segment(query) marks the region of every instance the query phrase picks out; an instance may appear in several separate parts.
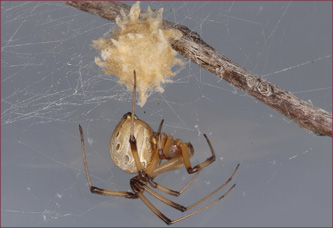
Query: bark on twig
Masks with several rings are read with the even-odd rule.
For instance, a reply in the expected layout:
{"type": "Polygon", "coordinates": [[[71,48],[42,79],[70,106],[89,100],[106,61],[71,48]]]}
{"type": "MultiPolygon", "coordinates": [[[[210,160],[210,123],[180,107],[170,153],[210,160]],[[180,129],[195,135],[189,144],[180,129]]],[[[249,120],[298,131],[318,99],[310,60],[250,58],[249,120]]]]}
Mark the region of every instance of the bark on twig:
{"type": "MultiPolygon", "coordinates": [[[[320,136],[328,136],[332,137],[332,114],[324,110],[314,106],[298,98],[289,92],[284,90],[277,86],[263,79],[230,60],[203,41],[197,33],[184,26],[164,20],[163,26],[167,29],[176,28],[183,32],[183,37],[179,40],[171,40],[173,48],[185,57],[233,85],[259,100],[293,121],[301,127],[320,136]]],[[[130,6],[122,3],[109,1],[101,2],[68,1],[66,4],[84,11],[94,14],[115,22],[116,17],[120,14],[120,8],[128,15],[130,6]]]]}

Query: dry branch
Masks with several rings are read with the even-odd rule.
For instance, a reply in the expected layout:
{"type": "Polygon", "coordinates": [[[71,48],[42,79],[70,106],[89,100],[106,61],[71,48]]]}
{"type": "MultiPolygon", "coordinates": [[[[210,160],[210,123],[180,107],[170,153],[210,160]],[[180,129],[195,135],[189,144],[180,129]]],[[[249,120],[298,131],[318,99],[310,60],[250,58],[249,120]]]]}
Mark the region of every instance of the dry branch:
{"type": "MultiPolygon", "coordinates": [[[[187,27],[164,20],[163,26],[167,29],[176,28],[183,32],[183,36],[180,40],[176,40],[171,41],[175,50],[185,57],[233,85],[271,107],[297,124],[301,127],[320,136],[328,136],[332,137],[332,114],[324,110],[314,106],[298,98],[289,92],[284,90],[273,84],[263,79],[230,60],[203,41],[197,33],[192,31],[187,27]]],[[[122,8],[127,15],[129,12],[130,6],[122,3],[109,1],[98,2],[94,1],[89,2],[79,1],[68,1],[67,4],[78,9],[94,14],[114,22],[119,13],[122,8]]]]}

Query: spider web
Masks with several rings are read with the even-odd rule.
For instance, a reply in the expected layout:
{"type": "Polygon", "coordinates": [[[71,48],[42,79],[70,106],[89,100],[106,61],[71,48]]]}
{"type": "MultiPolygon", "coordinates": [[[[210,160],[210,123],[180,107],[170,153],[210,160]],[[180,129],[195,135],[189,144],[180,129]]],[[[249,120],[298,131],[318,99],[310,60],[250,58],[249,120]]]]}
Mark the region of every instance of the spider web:
{"type": "MultiPolygon", "coordinates": [[[[98,17],[69,7],[63,2],[1,2],[1,181],[1,226],[158,226],[165,225],[140,201],[91,194],[88,189],[81,154],[78,124],[82,125],[85,136],[88,164],[94,186],[121,191],[130,190],[129,183],[131,176],[118,169],[111,161],[108,151],[108,143],[113,130],[123,114],[130,111],[132,96],[125,88],[118,85],[114,76],[106,75],[93,61],[98,52],[89,46],[92,41],[110,32],[114,24],[98,17]]],[[[184,58],[186,65],[174,69],[177,73],[173,84],[165,84],[165,92],[152,94],[143,108],[136,106],[136,114],[156,131],[161,119],[165,119],[163,131],[186,142],[191,141],[195,149],[195,154],[191,161],[194,166],[211,155],[202,133],[209,135],[217,157],[217,161],[207,168],[181,197],[167,197],[186,206],[212,191],[228,179],[237,163],[242,163],[233,181],[237,186],[223,201],[176,226],[332,226],[332,167],[331,138],[315,136],[300,128],[284,117],[193,63],[184,58]]],[[[325,110],[332,110],[332,2],[142,2],[141,7],[145,10],[149,4],[154,9],[164,8],[164,18],[184,25],[199,33],[206,42],[229,58],[284,89],[325,110]]],[[[183,169],[157,178],[157,182],[179,191],[190,177],[183,169]]],[[[172,219],[185,215],[148,196],[160,210],[172,219]]],[[[224,192],[220,191],[212,200],[224,192]]]]}

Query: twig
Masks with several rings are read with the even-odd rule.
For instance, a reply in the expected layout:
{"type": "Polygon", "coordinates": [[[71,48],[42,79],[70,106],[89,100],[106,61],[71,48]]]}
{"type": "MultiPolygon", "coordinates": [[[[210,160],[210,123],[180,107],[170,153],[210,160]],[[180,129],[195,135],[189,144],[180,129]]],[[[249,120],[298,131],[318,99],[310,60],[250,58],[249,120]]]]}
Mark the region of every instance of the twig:
{"type": "MultiPolygon", "coordinates": [[[[177,24],[164,20],[163,25],[165,29],[176,28],[183,32],[183,37],[179,40],[171,40],[173,48],[185,57],[209,71],[264,103],[290,119],[301,127],[319,136],[328,136],[332,137],[332,114],[320,108],[314,106],[298,98],[289,92],[284,90],[277,86],[263,79],[230,60],[203,41],[197,33],[182,25],[177,24]]],[[[114,22],[119,13],[122,8],[127,15],[129,12],[130,6],[122,3],[110,1],[101,2],[93,1],[86,2],[82,1],[67,1],[68,5],[99,16],[114,22]]]]}

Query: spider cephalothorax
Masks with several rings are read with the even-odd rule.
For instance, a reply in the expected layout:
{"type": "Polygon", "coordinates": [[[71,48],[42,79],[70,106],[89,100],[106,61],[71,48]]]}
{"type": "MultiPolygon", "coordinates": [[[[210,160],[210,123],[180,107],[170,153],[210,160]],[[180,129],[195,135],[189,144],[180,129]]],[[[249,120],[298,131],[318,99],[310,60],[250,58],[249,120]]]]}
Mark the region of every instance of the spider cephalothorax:
{"type": "Polygon", "coordinates": [[[125,114],[115,129],[112,135],[109,148],[111,156],[116,165],[126,172],[139,174],[129,180],[133,192],[115,191],[98,188],[92,185],[88,171],[84,146],[84,141],[82,127],[79,127],[81,138],[81,143],[85,169],[89,186],[92,193],[111,196],[119,196],[129,198],[139,198],[161,219],[168,225],[181,221],[213,205],[222,199],[234,188],[235,184],[230,187],[224,194],[217,199],[203,207],[189,214],[174,220],[171,220],[163,214],[142,194],[146,192],[170,206],[181,211],[187,211],[209,198],[231,181],[239,166],[238,164],[230,178],[223,184],[208,195],[187,207],[178,204],[168,199],[156,192],[147,185],[149,185],[166,193],[171,195],[178,196],[193,182],[203,168],[215,161],[215,154],[212,146],[207,136],[204,134],[211,151],[211,157],[207,158],[204,162],[192,167],[190,160],[194,152],[193,146],[189,143],[185,143],[179,139],[173,140],[173,137],[160,132],[164,121],[162,120],[157,132],[154,132],[149,125],[135,116],[134,112],[136,89],[136,74],[134,70],[134,84],[133,93],[132,112],[125,114]],[[161,174],[184,167],[184,165],[189,174],[196,173],[190,181],[179,191],[175,191],[160,185],[154,181],[154,178],[161,174]]]}

